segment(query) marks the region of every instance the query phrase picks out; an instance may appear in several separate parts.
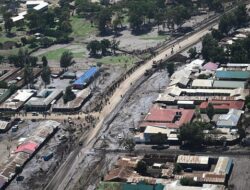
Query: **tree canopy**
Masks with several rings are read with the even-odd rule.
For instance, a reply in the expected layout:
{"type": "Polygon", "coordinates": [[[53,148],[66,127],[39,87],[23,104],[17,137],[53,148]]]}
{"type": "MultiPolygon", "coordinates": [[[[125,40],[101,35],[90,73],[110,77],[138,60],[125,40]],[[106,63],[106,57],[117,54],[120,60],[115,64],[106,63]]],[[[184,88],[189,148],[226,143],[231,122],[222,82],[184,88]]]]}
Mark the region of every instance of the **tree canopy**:
{"type": "Polygon", "coordinates": [[[66,51],[61,55],[60,62],[60,66],[64,68],[66,68],[73,64],[73,56],[72,52],[68,51],[66,51]]]}
{"type": "Polygon", "coordinates": [[[183,142],[193,147],[200,147],[204,141],[204,136],[205,138],[203,131],[204,130],[206,129],[208,125],[206,123],[202,122],[195,121],[197,122],[189,123],[185,124],[180,127],[180,132],[178,138],[183,142]]]}

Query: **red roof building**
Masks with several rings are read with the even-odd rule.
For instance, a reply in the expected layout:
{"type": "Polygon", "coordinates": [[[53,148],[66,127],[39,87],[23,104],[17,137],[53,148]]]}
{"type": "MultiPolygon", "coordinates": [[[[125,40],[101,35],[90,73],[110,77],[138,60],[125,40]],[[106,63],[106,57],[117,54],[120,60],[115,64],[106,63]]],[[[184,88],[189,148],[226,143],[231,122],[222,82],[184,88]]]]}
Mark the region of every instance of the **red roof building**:
{"type": "Polygon", "coordinates": [[[209,101],[203,102],[200,104],[200,109],[201,111],[207,109],[209,103],[211,103],[213,106],[216,112],[217,110],[217,112],[226,111],[226,112],[230,109],[235,109],[242,110],[244,107],[244,101],[224,101],[213,100],[209,101]]]}
{"type": "Polygon", "coordinates": [[[216,69],[217,69],[219,65],[217,63],[209,62],[207,63],[203,66],[203,69],[212,71],[216,71],[216,69]]]}
{"type": "Polygon", "coordinates": [[[34,153],[36,149],[37,149],[39,145],[38,144],[31,141],[29,141],[24,143],[20,145],[19,145],[15,151],[15,153],[22,152],[24,152],[30,154],[34,153]]]}
{"type": "Polygon", "coordinates": [[[195,111],[194,110],[178,109],[164,108],[157,106],[153,106],[150,110],[149,112],[140,126],[142,127],[151,126],[161,127],[172,128],[179,128],[182,124],[190,122],[193,119],[195,111]]]}

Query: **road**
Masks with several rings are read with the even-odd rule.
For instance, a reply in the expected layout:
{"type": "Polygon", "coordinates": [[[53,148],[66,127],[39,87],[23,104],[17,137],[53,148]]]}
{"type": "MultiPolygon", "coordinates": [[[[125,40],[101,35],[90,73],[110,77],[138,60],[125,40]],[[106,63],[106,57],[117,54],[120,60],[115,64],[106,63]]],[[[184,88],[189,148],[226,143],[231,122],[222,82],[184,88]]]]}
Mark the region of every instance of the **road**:
{"type": "Polygon", "coordinates": [[[69,156],[62,166],[58,170],[52,179],[45,188],[47,190],[57,190],[72,189],[74,184],[72,182],[73,178],[75,181],[80,175],[81,171],[78,171],[80,164],[86,155],[86,152],[90,152],[96,140],[105,120],[119,104],[123,96],[128,92],[131,87],[131,84],[133,84],[141,78],[147,70],[152,68],[153,62],[168,59],[173,55],[187,48],[200,41],[202,37],[210,32],[209,29],[217,24],[216,23],[212,23],[206,27],[199,31],[194,33],[187,37],[185,37],[173,46],[168,47],[153,58],[140,67],[125,80],[121,83],[112,96],[109,101],[111,103],[104,107],[99,116],[99,120],[95,128],[89,134],[86,138],[82,138],[83,143],[84,141],[83,147],[77,147],[69,156]],[[171,52],[173,49],[174,53],[172,55],[171,52]]]}

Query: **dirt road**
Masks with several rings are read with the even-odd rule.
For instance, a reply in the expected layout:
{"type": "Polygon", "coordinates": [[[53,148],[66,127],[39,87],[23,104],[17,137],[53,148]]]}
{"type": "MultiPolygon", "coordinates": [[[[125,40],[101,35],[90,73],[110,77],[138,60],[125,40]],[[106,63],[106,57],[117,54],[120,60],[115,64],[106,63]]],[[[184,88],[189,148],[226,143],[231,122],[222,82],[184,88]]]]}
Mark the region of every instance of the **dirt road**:
{"type": "Polygon", "coordinates": [[[73,180],[77,180],[81,174],[82,171],[78,171],[80,165],[86,155],[86,152],[90,152],[98,136],[99,131],[100,131],[105,120],[108,116],[116,107],[119,103],[125,94],[131,87],[131,86],[143,76],[146,70],[151,69],[154,61],[158,61],[167,59],[171,56],[191,46],[199,41],[205,35],[210,32],[209,29],[216,24],[212,24],[199,31],[188,37],[186,37],[179,41],[179,43],[167,48],[152,59],[139,68],[124,81],[121,84],[116,90],[112,97],[110,99],[110,104],[106,105],[103,109],[99,116],[99,121],[94,129],[90,133],[86,139],[85,138],[81,139],[84,140],[83,148],[78,147],[75,151],[73,151],[65,163],[61,166],[57,172],[54,177],[46,187],[45,189],[50,190],[57,190],[72,189],[74,185],[73,180]]]}

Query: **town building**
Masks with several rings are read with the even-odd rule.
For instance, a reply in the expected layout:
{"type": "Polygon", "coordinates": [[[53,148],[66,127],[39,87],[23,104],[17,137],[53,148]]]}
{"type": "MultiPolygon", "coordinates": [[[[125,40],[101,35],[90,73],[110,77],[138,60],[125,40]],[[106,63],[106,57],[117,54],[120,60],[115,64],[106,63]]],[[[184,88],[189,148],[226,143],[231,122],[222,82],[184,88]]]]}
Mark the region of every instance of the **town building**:
{"type": "Polygon", "coordinates": [[[73,87],[76,89],[81,89],[85,88],[98,73],[99,69],[98,67],[92,67],[84,73],[73,83],[73,87]]]}
{"type": "Polygon", "coordinates": [[[148,126],[153,126],[157,127],[170,128],[177,129],[182,125],[186,123],[191,122],[194,116],[194,110],[190,109],[191,110],[179,109],[171,109],[160,107],[156,105],[154,105],[150,110],[146,116],[143,121],[140,125],[141,128],[145,128],[148,126]]]}
{"type": "Polygon", "coordinates": [[[0,110],[5,111],[16,111],[20,110],[29,99],[36,94],[36,92],[35,90],[25,89],[21,89],[23,90],[19,90],[14,94],[10,97],[4,102],[1,104],[0,105],[0,110]]]}
{"type": "Polygon", "coordinates": [[[36,96],[31,98],[25,105],[26,110],[29,111],[45,111],[49,109],[51,105],[52,102],[56,101],[62,96],[63,92],[62,90],[58,89],[44,89],[40,91],[36,96]]]}
{"type": "Polygon", "coordinates": [[[207,156],[200,156],[184,155],[179,155],[177,159],[176,163],[181,165],[183,169],[188,168],[199,170],[208,170],[210,166],[209,157],[207,156]]]}
{"type": "Polygon", "coordinates": [[[63,98],[59,99],[52,107],[52,111],[55,112],[65,112],[78,111],[82,106],[88,99],[91,95],[91,91],[90,88],[86,88],[82,90],[73,90],[73,91],[76,95],[75,99],[72,100],[67,102],[68,103],[64,103],[63,98]]]}
{"type": "Polygon", "coordinates": [[[227,113],[230,109],[234,109],[241,110],[244,108],[244,103],[245,105],[244,101],[220,101],[213,100],[209,101],[206,101],[201,103],[200,106],[200,111],[204,113],[204,111],[205,113],[209,103],[211,103],[213,106],[216,114],[217,113],[227,113]]]}
{"type": "Polygon", "coordinates": [[[217,127],[220,128],[237,128],[240,121],[241,117],[244,112],[245,111],[240,110],[232,109],[231,108],[227,114],[220,115],[216,123],[217,127]]]}
{"type": "Polygon", "coordinates": [[[217,69],[217,70],[215,74],[215,78],[216,78],[220,80],[242,80],[244,81],[249,79],[250,77],[250,71],[232,70],[227,70],[224,68],[221,68],[217,69]]]}

